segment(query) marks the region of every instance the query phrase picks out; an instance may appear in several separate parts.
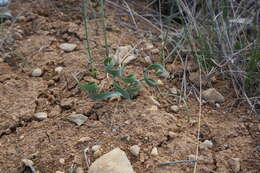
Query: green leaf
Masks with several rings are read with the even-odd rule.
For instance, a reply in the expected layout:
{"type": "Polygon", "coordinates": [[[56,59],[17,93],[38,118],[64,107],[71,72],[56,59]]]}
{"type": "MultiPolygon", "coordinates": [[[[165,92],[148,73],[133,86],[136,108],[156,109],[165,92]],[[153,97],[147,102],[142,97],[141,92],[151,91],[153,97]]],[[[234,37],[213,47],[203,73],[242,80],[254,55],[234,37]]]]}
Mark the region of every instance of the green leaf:
{"type": "Polygon", "coordinates": [[[121,88],[119,84],[118,84],[114,81],[113,80],[113,85],[116,90],[117,91],[121,93],[123,97],[127,99],[131,99],[131,97],[127,91],[126,91],[122,88],[121,88]]]}
{"type": "Polygon", "coordinates": [[[131,83],[138,82],[134,74],[131,74],[126,77],[122,77],[123,82],[126,83],[131,83]]]}
{"type": "Polygon", "coordinates": [[[120,92],[114,91],[112,92],[108,92],[97,94],[90,94],[87,96],[93,99],[105,99],[113,97],[123,96],[122,95],[120,92]]]}
{"type": "Polygon", "coordinates": [[[109,57],[105,59],[104,62],[104,66],[110,68],[110,69],[114,67],[116,63],[115,62],[113,58],[109,57]]]}
{"type": "Polygon", "coordinates": [[[155,70],[157,75],[162,74],[165,70],[165,68],[160,64],[152,64],[148,66],[145,70],[146,72],[151,70],[155,70]]]}
{"type": "Polygon", "coordinates": [[[88,92],[91,92],[97,90],[98,88],[97,84],[94,82],[90,82],[88,83],[79,85],[80,88],[88,92]]]}
{"type": "Polygon", "coordinates": [[[153,87],[153,88],[157,86],[157,82],[153,79],[152,78],[144,77],[144,80],[148,86],[153,87]]]}
{"type": "Polygon", "coordinates": [[[105,67],[105,72],[108,73],[114,77],[121,76],[122,76],[123,72],[123,68],[118,69],[120,70],[114,69],[112,69],[108,67],[105,67]]]}

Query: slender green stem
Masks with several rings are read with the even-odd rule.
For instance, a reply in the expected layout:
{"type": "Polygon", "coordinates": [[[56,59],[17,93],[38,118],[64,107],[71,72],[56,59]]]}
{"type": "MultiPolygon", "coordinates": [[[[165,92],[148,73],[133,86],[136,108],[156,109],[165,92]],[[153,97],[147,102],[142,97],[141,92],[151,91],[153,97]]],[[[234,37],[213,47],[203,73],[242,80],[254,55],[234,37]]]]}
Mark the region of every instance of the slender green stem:
{"type": "Polygon", "coordinates": [[[102,19],[103,31],[105,44],[106,52],[106,57],[109,57],[109,48],[108,41],[108,37],[106,29],[106,24],[105,13],[104,0],[100,0],[100,6],[101,10],[99,11],[101,11],[102,19]]]}

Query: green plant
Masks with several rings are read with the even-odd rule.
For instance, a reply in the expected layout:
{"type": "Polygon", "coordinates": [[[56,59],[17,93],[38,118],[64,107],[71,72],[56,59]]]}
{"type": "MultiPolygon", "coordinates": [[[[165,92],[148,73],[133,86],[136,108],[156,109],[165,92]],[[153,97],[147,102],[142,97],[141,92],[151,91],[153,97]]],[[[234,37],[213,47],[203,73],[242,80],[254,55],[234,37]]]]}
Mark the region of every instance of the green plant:
{"type": "Polygon", "coordinates": [[[144,81],[147,85],[151,87],[155,87],[157,85],[157,81],[149,77],[149,71],[150,71],[154,70],[157,75],[158,75],[164,72],[165,70],[163,66],[159,64],[153,64],[144,69],[144,76],[143,78],[138,80],[134,74],[131,74],[127,76],[124,75],[124,69],[125,69],[124,65],[121,67],[116,68],[115,66],[116,64],[112,57],[111,59],[110,57],[104,60],[104,68],[106,73],[107,73],[111,76],[112,80],[112,84],[115,90],[115,91],[101,93],[97,93],[98,87],[98,86],[95,82],[91,82],[86,84],[81,84],[79,87],[87,92],[89,97],[93,99],[104,99],[114,97],[121,96],[127,99],[133,99],[136,94],[140,89],[141,85],[141,82],[144,81]]]}

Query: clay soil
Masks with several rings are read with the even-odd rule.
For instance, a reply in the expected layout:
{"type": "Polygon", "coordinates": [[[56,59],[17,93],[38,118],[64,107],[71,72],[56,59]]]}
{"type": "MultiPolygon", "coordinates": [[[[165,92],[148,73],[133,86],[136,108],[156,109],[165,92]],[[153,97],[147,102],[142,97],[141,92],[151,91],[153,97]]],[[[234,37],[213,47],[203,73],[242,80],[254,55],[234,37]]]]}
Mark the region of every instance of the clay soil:
{"type": "MultiPolygon", "coordinates": [[[[155,89],[144,87],[136,98],[132,100],[95,100],[88,98],[86,93],[78,88],[76,78],[81,82],[95,81],[101,85],[104,91],[111,90],[111,81],[103,71],[102,62],[105,56],[102,28],[98,16],[94,18],[90,11],[89,16],[93,18],[90,22],[89,33],[91,48],[99,73],[95,79],[88,72],[86,56],[83,42],[84,34],[80,1],[24,1],[13,1],[10,7],[17,18],[10,32],[12,36],[2,47],[1,58],[5,59],[0,64],[0,173],[16,173],[21,172],[21,159],[31,159],[34,163],[34,168],[41,173],[54,173],[58,171],[67,172],[73,166],[82,166],[87,173],[87,167],[83,152],[86,147],[98,144],[102,146],[102,154],[118,147],[125,151],[136,173],[186,173],[193,172],[194,163],[181,163],[165,166],[157,166],[161,162],[187,160],[189,155],[196,155],[199,104],[196,98],[191,95],[185,102],[178,103],[178,97],[168,96],[162,93],[167,93],[172,86],[180,87],[180,83],[178,79],[169,80],[161,79],[164,84],[155,89]],[[77,126],[65,118],[73,113],[83,114],[89,118],[82,126],[77,126]],[[68,53],[61,50],[58,45],[65,42],[77,44],[76,50],[68,53]],[[129,147],[133,145],[139,145],[141,149],[139,157],[133,156],[129,151],[129,147]],[[48,112],[48,118],[42,121],[36,120],[33,115],[38,112],[48,112]],[[44,70],[42,77],[32,77],[31,73],[34,68],[40,68],[44,70]],[[148,98],[153,95],[159,102],[161,106],[155,106],[148,98]],[[170,111],[171,105],[177,105],[181,108],[177,114],[170,111]],[[158,147],[159,156],[151,156],[152,147],[158,147]],[[57,66],[63,66],[62,74],[57,74],[54,70],[57,66]],[[83,136],[89,140],[79,141],[83,136]],[[129,140],[121,136],[129,135],[129,140]],[[66,163],[60,163],[60,159],[64,159],[66,163]]],[[[197,173],[225,173],[234,172],[234,158],[240,158],[240,173],[260,173],[260,159],[259,122],[251,113],[245,102],[238,102],[229,81],[223,81],[221,77],[212,85],[225,96],[225,102],[218,108],[209,104],[202,104],[200,142],[210,139],[213,143],[213,148],[199,147],[199,157],[207,158],[198,162],[197,173]]],[[[130,17],[122,15],[123,13],[116,8],[106,6],[109,40],[112,52],[119,46],[130,45],[135,46],[142,40],[147,43],[149,35],[143,31],[149,30],[132,30],[126,23],[133,24],[130,17]]],[[[137,60],[127,66],[127,73],[134,72],[140,78],[145,65],[144,57],[152,54],[148,51],[142,50],[143,44],[138,44],[140,52],[137,60]]],[[[92,163],[95,159],[92,153],[87,153],[92,163]]],[[[175,70],[176,63],[166,65],[175,70]]],[[[161,42],[153,41],[156,48],[161,42]]],[[[145,23],[137,20],[140,27],[145,23]]],[[[158,58],[160,55],[152,55],[158,58]]],[[[11,26],[7,21],[6,25],[11,26]]]]}

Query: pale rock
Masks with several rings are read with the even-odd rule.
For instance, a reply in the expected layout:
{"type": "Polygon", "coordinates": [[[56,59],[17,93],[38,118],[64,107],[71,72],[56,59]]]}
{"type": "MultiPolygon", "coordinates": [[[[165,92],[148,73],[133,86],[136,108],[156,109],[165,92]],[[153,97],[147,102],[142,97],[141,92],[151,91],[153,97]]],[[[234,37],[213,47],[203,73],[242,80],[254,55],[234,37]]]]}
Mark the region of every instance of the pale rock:
{"type": "Polygon", "coordinates": [[[240,164],[241,166],[240,162],[240,159],[238,158],[232,158],[230,161],[230,165],[234,173],[238,173],[240,170],[241,168],[240,164]]]}
{"type": "Polygon", "coordinates": [[[157,54],[161,51],[157,48],[153,49],[151,51],[152,54],[157,54]]]}
{"type": "Polygon", "coordinates": [[[79,126],[80,126],[85,123],[88,119],[89,118],[81,114],[72,114],[66,118],[68,119],[68,120],[78,125],[79,126]]]}
{"type": "Polygon", "coordinates": [[[130,141],[130,136],[127,134],[122,134],[121,136],[120,134],[120,139],[123,140],[130,141]]]}
{"type": "Polygon", "coordinates": [[[179,135],[173,132],[174,131],[169,131],[168,136],[172,139],[176,138],[176,137],[179,135]]]}
{"type": "Polygon", "coordinates": [[[134,60],[137,59],[137,56],[133,54],[134,55],[131,55],[124,59],[125,60],[121,63],[125,64],[128,64],[134,60]]]}
{"type": "Polygon", "coordinates": [[[32,160],[26,159],[22,159],[22,163],[26,166],[33,166],[34,162],[32,160]]]}
{"type": "Polygon", "coordinates": [[[96,152],[97,151],[101,149],[101,145],[95,145],[93,146],[92,147],[92,151],[96,152]]]}
{"type": "Polygon", "coordinates": [[[170,88],[170,92],[175,95],[179,94],[178,93],[178,89],[177,88],[173,86],[174,87],[170,88]]]}
{"type": "Polygon", "coordinates": [[[213,142],[210,140],[206,140],[201,144],[204,145],[205,147],[212,148],[213,146],[213,142]]]}
{"type": "Polygon", "coordinates": [[[158,149],[155,147],[154,146],[151,152],[151,155],[154,156],[158,156],[158,149]]]}
{"type": "Polygon", "coordinates": [[[65,163],[65,159],[61,158],[60,157],[59,161],[63,166],[65,163]]]}
{"type": "Polygon", "coordinates": [[[129,148],[129,149],[132,154],[137,157],[138,156],[139,156],[140,151],[140,147],[138,145],[134,145],[129,148]]]}
{"type": "Polygon", "coordinates": [[[152,64],[153,63],[151,57],[150,56],[146,56],[144,59],[147,64],[152,64]]]}
{"type": "Polygon", "coordinates": [[[150,103],[155,105],[160,106],[160,103],[156,100],[155,100],[153,96],[149,96],[148,99],[150,103]]]}
{"type": "Polygon", "coordinates": [[[0,63],[4,62],[4,58],[0,58],[0,63]]]}
{"type": "Polygon", "coordinates": [[[60,66],[55,68],[55,72],[59,74],[63,71],[63,67],[60,66]]]}
{"type": "Polygon", "coordinates": [[[126,45],[128,46],[124,46],[118,47],[114,56],[112,56],[114,60],[117,64],[127,64],[136,59],[138,57],[134,54],[133,49],[131,45],[126,45]]]}
{"type": "Polygon", "coordinates": [[[166,78],[166,79],[170,77],[170,73],[168,71],[164,70],[161,74],[158,75],[161,77],[166,78]]]}
{"type": "Polygon", "coordinates": [[[101,156],[102,154],[102,149],[98,149],[100,150],[96,150],[93,154],[94,158],[97,158],[101,156]]]}
{"type": "Polygon", "coordinates": [[[225,101],[225,100],[222,94],[221,94],[214,88],[210,88],[202,92],[202,97],[207,101],[213,103],[221,103],[225,101]]]}
{"type": "Polygon", "coordinates": [[[179,110],[179,107],[176,105],[174,105],[170,107],[171,111],[175,112],[176,114],[179,110]]]}
{"type": "Polygon", "coordinates": [[[126,155],[125,152],[118,148],[115,149],[97,159],[90,167],[88,171],[88,173],[135,173],[131,165],[131,164],[126,155]]]}
{"type": "Polygon", "coordinates": [[[59,45],[60,49],[64,50],[66,52],[71,52],[75,50],[77,46],[76,44],[64,43],[59,45]]]}
{"type": "Polygon", "coordinates": [[[164,84],[161,80],[157,80],[157,85],[160,86],[164,86],[164,84]]]}
{"type": "Polygon", "coordinates": [[[148,107],[148,111],[155,112],[153,111],[158,111],[158,107],[156,105],[152,105],[149,109],[148,107]]]}
{"type": "Polygon", "coordinates": [[[145,48],[146,50],[150,50],[154,48],[154,45],[150,43],[145,43],[145,48]]]}
{"type": "Polygon", "coordinates": [[[38,68],[37,68],[33,70],[31,74],[33,77],[38,77],[42,76],[43,72],[42,69],[38,68]]]}
{"type": "Polygon", "coordinates": [[[90,141],[92,139],[89,137],[83,137],[79,139],[79,142],[83,142],[82,143],[90,141]]]}
{"type": "Polygon", "coordinates": [[[35,113],[35,115],[34,115],[37,120],[44,120],[48,118],[48,117],[47,113],[43,112],[37,112],[39,113],[35,113]]]}

